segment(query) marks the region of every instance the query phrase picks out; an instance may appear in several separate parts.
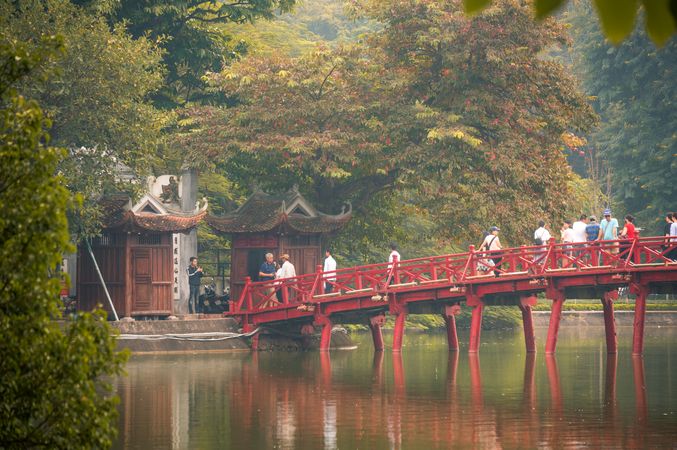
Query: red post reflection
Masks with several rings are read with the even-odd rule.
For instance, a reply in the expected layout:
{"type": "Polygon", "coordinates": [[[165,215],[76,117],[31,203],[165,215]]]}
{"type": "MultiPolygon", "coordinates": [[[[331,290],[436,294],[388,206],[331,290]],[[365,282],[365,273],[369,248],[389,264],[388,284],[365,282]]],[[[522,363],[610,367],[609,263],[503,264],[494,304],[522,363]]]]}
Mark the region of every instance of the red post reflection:
{"type": "Polygon", "coordinates": [[[319,352],[320,357],[321,379],[321,384],[328,388],[331,384],[331,375],[332,377],[331,368],[331,361],[329,352],[319,352]]]}
{"type": "Polygon", "coordinates": [[[526,355],[524,372],[523,393],[523,397],[525,406],[528,411],[536,411],[536,397],[535,374],[536,353],[527,353],[526,355]]]}
{"type": "Polygon", "coordinates": [[[633,363],[633,370],[635,395],[636,413],[638,422],[644,425],[647,423],[648,415],[648,405],[647,400],[645,378],[643,357],[638,355],[633,355],[632,361],[633,363]]]}
{"type": "Polygon", "coordinates": [[[546,355],[545,359],[550,389],[551,407],[553,414],[559,419],[562,415],[563,405],[560,381],[557,363],[554,355],[546,355]]]}
{"type": "Polygon", "coordinates": [[[617,398],[616,392],[617,380],[617,361],[618,359],[617,354],[608,354],[606,362],[605,390],[604,397],[604,405],[606,412],[606,416],[612,418],[617,417],[617,409],[618,407],[616,398],[617,398]]]}

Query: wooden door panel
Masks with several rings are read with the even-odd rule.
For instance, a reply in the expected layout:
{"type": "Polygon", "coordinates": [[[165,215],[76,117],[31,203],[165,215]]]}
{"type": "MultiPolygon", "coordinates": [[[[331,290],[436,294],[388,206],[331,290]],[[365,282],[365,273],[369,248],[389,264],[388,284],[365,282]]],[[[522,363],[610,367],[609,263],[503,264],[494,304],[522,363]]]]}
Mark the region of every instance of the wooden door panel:
{"type": "Polygon", "coordinates": [[[134,311],[144,310],[150,310],[152,305],[151,255],[149,249],[139,248],[132,250],[132,270],[134,311]]]}

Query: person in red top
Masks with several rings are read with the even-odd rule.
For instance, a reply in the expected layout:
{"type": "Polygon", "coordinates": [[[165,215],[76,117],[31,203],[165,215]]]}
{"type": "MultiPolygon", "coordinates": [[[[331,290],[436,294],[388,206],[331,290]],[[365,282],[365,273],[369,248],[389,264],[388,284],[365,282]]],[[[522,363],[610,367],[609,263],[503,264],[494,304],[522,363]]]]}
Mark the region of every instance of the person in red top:
{"type": "MultiPolygon", "coordinates": [[[[622,239],[630,241],[634,240],[637,237],[636,230],[634,223],[634,217],[629,214],[625,216],[625,221],[624,226],[619,235],[619,239],[622,239]]],[[[631,243],[625,243],[621,245],[621,252],[624,252],[631,247],[631,243]]],[[[628,253],[623,253],[623,259],[627,259],[628,253]]]]}

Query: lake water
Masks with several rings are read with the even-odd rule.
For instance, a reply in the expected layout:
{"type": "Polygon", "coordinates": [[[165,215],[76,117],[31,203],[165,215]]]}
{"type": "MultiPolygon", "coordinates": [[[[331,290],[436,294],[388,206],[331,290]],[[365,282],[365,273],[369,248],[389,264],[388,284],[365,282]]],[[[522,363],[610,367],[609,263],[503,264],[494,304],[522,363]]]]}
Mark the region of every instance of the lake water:
{"type": "MultiPolygon", "coordinates": [[[[460,353],[448,353],[443,334],[407,334],[401,357],[387,351],[374,356],[369,335],[356,335],[359,348],[351,351],[288,353],[233,353],[132,357],[127,366],[128,376],[117,381],[120,398],[119,436],[114,448],[143,449],[267,449],[271,448],[328,449],[437,449],[462,448],[512,449],[533,448],[677,448],[677,341],[677,328],[646,329],[644,358],[632,358],[630,349],[632,328],[619,328],[619,357],[606,356],[603,328],[562,328],[555,358],[543,355],[544,329],[537,330],[539,355],[526,356],[520,332],[483,332],[480,355],[471,358],[463,346],[460,353]]],[[[461,342],[467,343],[467,332],[459,331],[461,342]]]]}

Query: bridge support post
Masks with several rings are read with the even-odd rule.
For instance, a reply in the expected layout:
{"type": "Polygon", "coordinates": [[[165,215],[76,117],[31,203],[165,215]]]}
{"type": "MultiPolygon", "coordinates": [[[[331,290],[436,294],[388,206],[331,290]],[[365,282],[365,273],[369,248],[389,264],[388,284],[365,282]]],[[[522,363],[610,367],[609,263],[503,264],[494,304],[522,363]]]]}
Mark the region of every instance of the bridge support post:
{"type": "Polygon", "coordinates": [[[533,295],[521,297],[519,307],[522,313],[524,335],[526,351],[528,353],[536,353],[536,341],[531,308],[537,303],[537,297],[533,295]]]}
{"type": "MultiPolygon", "coordinates": [[[[259,332],[251,337],[251,349],[255,351],[258,351],[259,343],[259,332]]],[[[249,333],[255,330],[257,328],[252,324],[248,323],[244,323],[242,329],[243,333],[249,333]]]]}
{"type": "Polygon", "coordinates": [[[630,291],[636,295],[635,304],[633,330],[633,346],[632,355],[641,355],[643,352],[643,344],[646,304],[646,298],[649,292],[648,286],[632,283],[630,286],[630,291]]]}
{"type": "Polygon", "coordinates": [[[551,312],[546,343],[545,350],[546,355],[555,353],[556,346],[563,304],[565,300],[564,292],[560,291],[548,292],[548,296],[552,301],[551,312]]]}
{"type": "Polygon", "coordinates": [[[476,296],[467,296],[466,299],[467,305],[473,307],[472,311],[469,341],[469,353],[476,353],[479,351],[482,317],[484,304],[480,298],[476,296]]]}
{"type": "Polygon", "coordinates": [[[315,326],[321,326],[321,335],[319,351],[329,351],[331,341],[332,323],[329,317],[322,314],[316,314],[313,324],[315,326]]]}
{"type": "Polygon", "coordinates": [[[449,305],[444,307],[442,314],[446,325],[447,336],[448,346],[449,351],[459,351],[459,344],[458,340],[455,320],[454,316],[460,313],[460,305],[449,305]]]}
{"type": "MultiPolygon", "coordinates": [[[[393,333],[393,345],[392,352],[400,352],[402,347],[404,332],[405,324],[407,315],[407,311],[406,307],[401,305],[397,305],[397,307],[393,310],[390,311],[395,314],[395,321],[393,333]]],[[[396,305],[395,304],[391,304],[391,307],[396,305]]]]}
{"type": "Polygon", "coordinates": [[[386,319],[384,314],[378,314],[380,315],[373,316],[369,318],[369,325],[372,335],[373,343],[375,351],[384,351],[384,343],[382,333],[382,328],[386,319]]]}
{"type": "Polygon", "coordinates": [[[617,354],[617,337],[615,327],[614,306],[614,302],[618,297],[618,291],[607,291],[601,300],[603,307],[605,327],[607,352],[609,354],[617,354]]]}

